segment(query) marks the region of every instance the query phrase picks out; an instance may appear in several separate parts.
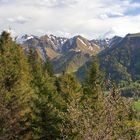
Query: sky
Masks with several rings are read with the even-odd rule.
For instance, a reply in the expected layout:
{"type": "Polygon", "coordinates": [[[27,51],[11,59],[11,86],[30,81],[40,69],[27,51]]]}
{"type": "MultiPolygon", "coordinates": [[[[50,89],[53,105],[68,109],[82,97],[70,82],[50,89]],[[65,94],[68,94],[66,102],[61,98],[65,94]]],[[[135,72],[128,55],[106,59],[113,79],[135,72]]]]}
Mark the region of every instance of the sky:
{"type": "Polygon", "coordinates": [[[39,36],[46,34],[52,34],[58,36],[72,37],[79,34],[89,39],[111,37],[115,35],[123,36],[129,33],[133,33],[140,32],[140,0],[0,0],[0,31],[10,28],[13,32],[14,35],[18,36],[26,34],[32,35],[31,34],[39,36]]]}

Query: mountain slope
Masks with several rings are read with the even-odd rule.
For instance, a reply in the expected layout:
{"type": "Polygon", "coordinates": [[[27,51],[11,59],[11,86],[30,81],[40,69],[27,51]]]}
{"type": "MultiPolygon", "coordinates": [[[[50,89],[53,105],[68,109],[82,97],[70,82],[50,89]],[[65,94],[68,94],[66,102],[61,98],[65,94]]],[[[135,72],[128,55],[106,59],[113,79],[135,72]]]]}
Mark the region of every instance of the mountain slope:
{"type": "Polygon", "coordinates": [[[112,73],[113,78],[122,79],[124,78],[122,76],[126,74],[130,74],[133,80],[134,78],[139,79],[140,71],[140,38],[140,34],[128,34],[116,47],[114,46],[110,49],[103,53],[99,56],[101,61],[101,66],[104,67],[108,67],[107,72],[110,73],[108,72],[112,73]],[[116,74],[112,71],[116,71],[114,67],[111,66],[115,66],[115,65],[119,66],[118,68],[117,66],[118,71],[117,69],[118,75],[116,72],[116,74]],[[122,74],[120,73],[119,75],[120,68],[121,66],[122,71],[124,71],[124,73],[122,74]],[[107,61],[102,61],[105,60],[107,61]]]}
{"type": "MultiPolygon", "coordinates": [[[[67,38],[52,36],[54,35],[45,35],[40,37],[34,36],[24,35],[26,36],[23,36],[19,39],[18,40],[19,43],[22,44],[25,48],[32,47],[38,49],[36,50],[40,50],[40,54],[42,51],[41,51],[43,48],[44,52],[48,58],[52,59],[60,55],[62,45],[66,42],[67,38]]],[[[40,57],[42,55],[41,53],[40,57]]]]}
{"type": "Polygon", "coordinates": [[[118,36],[115,36],[112,38],[98,39],[94,39],[89,42],[94,43],[98,45],[99,47],[100,45],[100,48],[104,49],[110,47],[111,47],[120,42],[123,38],[118,36]]]}
{"type": "Polygon", "coordinates": [[[66,41],[66,42],[62,47],[62,53],[65,53],[71,50],[73,50],[77,52],[81,51],[82,52],[87,53],[92,55],[98,53],[100,51],[100,47],[94,43],[90,43],[90,41],[83,37],[79,35],[80,36],[76,36],[66,41]]]}
{"type": "Polygon", "coordinates": [[[93,43],[91,45],[90,41],[89,41],[81,36],[76,36],[72,38],[67,40],[62,47],[61,54],[62,52],[62,56],[61,57],[57,57],[52,61],[54,68],[55,73],[62,73],[63,71],[68,72],[74,72],[78,70],[78,68],[85,64],[93,55],[95,55],[101,50],[99,46],[93,43]]]}
{"type": "MultiPolygon", "coordinates": [[[[114,44],[112,47],[108,48],[107,48],[100,53],[98,55],[99,60],[101,69],[105,69],[107,78],[108,77],[110,77],[117,82],[125,81],[129,82],[132,80],[140,80],[140,35],[139,33],[137,34],[129,34],[125,36],[122,40],[114,44]]],[[[81,73],[83,75],[88,68],[90,64],[90,62],[89,62],[79,69],[77,73],[77,74],[79,77],[81,73]]]]}
{"type": "Polygon", "coordinates": [[[54,68],[54,72],[57,74],[64,72],[73,72],[77,71],[77,69],[85,64],[85,62],[86,62],[92,57],[88,54],[83,53],[81,52],[71,51],[69,52],[64,55],[63,55],[59,58],[55,58],[52,62],[54,68]]]}

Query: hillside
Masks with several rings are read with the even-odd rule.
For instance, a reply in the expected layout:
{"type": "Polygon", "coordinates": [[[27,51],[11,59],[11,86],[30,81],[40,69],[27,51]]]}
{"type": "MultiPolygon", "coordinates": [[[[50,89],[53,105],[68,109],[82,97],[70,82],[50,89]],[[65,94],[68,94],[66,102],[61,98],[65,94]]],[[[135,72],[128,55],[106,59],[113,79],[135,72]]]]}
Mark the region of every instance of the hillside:
{"type": "MultiPolygon", "coordinates": [[[[104,50],[98,54],[98,56],[100,63],[100,68],[105,70],[106,71],[106,75],[108,78],[112,78],[114,80],[118,82],[124,81],[131,82],[132,80],[137,81],[135,80],[140,80],[140,61],[139,63],[140,57],[140,35],[139,33],[137,34],[129,34],[127,35],[122,39],[118,42],[114,43],[115,44],[111,47],[109,47],[104,50]]],[[[76,73],[79,78],[81,74],[83,78],[83,76],[87,68],[88,70],[90,63],[91,62],[87,62],[84,66],[79,69],[77,73],[76,73]]]]}
{"type": "Polygon", "coordinates": [[[140,61],[139,63],[140,57],[140,34],[129,34],[125,36],[124,39],[117,44],[112,47],[113,48],[107,49],[101,53],[100,52],[99,57],[102,70],[104,68],[105,68],[107,73],[111,75],[112,78],[118,81],[123,80],[131,81],[132,80],[140,80],[140,61]]]}
{"type": "Polygon", "coordinates": [[[82,53],[82,52],[71,51],[67,53],[66,54],[61,56],[62,57],[56,58],[52,61],[52,65],[53,63],[55,73],[59,74],[60,73],[64,72],[65,71],[71,73],[69,72],[73,72],[77,71],[77,69],[85,64],[91,57],[89,54],[82,53]]]}
{"type": "Polygon", "coordinates": [[[100,47],[93,43],[91,43],[86,39],[80,36],[76,36],[72,38],[67,40],[62,47],[62,55],[61,57],[57,57],[53,60],[52,61],[52,65],[53,63],[55,73],[62,73],[63,71],[70,72],[74,72],[78,70],[78,68],[79,68],[85,64],[88,60],[90,60],[93,55],[95,55],[101,50],[100,47]]]}

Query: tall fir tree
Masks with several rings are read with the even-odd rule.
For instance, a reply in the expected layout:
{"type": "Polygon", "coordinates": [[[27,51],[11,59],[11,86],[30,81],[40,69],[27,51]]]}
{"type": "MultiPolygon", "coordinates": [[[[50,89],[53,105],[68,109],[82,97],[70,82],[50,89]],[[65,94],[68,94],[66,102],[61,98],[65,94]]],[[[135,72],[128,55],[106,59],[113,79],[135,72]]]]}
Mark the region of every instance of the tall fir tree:
{"type": "Polygon", "coordinates": [[[82,92],[81,87],[78,81],[75,77],[74,74],[72,74],[64,73],[64,74],[59,77],[58,79],[57,77],[56,84],[55,82],[58,91],[64,99],[66,102],[74,98],[77,98],[79,95],[80,97],[82,92]]]}
{"type": "Polygon", "coordinates": [[[17,140],[29,138],[31,136],[31,132],[29,128],[29,124],[28,120],[32,113],[31,107],[32,103],[32,99],[35,98],[31,87],[30,86],[31,76],[29,72],[29,67],[23,51],[21,47],[15,43],[10,36],[10,34],[5,31],[1,34],[0,39],[0,90],[0,120],[0,124],[1,122],[0,129],[0,139],[13,140],[17,140]]]}
{"type": "Polygon", "coordinates": [[[35,108],[34,109],[34,113],[35,115],[33,120],[32,121],[32,127],[34,134],[34,139],[44,140],[51,139],[55,139],[59,138],[60,134],[58,125],[60,121],[59,115],[59,109],[61,108],[61,104],[63,101],[60,96],[57,92],[55,87],[54,84],[55,79],[54,81],[53,73],[47,70],[49,69],[50,71],[50,68],[48,64],[47,63],[49,62],[45,62],[42,60],[43,59],[38,57],[38,53],[37,52],[34,48],[30,48],[27,53],[28,55],[28,59],[30,66],[31,71],[33,78],[31,84],[38,98],[35,101],[34,99],[34,104],[35,108]]]}
{"type": "Polygon", "coordinates": [[[83,94],[84,92],[83,100],[87,100],[89,103],[93,108],[98,110],[98,106],[97,108],[98,103],[98,99],[100,95],[98,95],[102,93],[101,92],[103,85],[104,81],[104,77],[102,73],[99,69],[99,62],[97,57],[93,57],[93,58],[89,71],[87,73],[87,78],[86,78],[84,83],[83,86],[83,94]]]}

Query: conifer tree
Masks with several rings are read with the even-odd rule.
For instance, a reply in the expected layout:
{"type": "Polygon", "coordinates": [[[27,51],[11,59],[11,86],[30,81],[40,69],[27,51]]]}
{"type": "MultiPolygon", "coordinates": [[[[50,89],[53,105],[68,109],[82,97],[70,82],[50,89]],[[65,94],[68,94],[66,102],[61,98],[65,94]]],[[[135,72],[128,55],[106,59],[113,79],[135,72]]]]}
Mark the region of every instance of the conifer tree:
{"type": "Polygon", "coordinates": [[[56,84],[58,92],[61,94],[65,101],[67,101],[73,98],[77,98],[75,97],[80,96],[81,92],[81,87],[78,81],[73,74],[64,73],[62,76],[57,79],[56,84]]]}
{"type": "Polygon", "coordinates": [[[44,69],[47,70],[48,75],[52,77],[54,74],[53,67],[48,57],[47,59],[44,63],[44,69]]]}
{"type": "Polygon", "coordinates": [[[54,139],[59,138],[60,134],[58,126],[58,124],[60,120],[58,116],[60,105],[62,101],[61,102],[61,98],[59,95],[56,91],[54,84],[54,80],[51,73],[48,72],[48,64],[47,64],[40,58],[39,58],[37,53],[35,49],[31,47],[27,53],[28,55],[28,60],[30,65],[31,71],[33,78],[31,84],[38,98],[35,100],[34,101],[34,107],[35,105],[34,111],[33,109],[35,115],[33,120],[32,121],[32,127],[34,134],[34,139],[46,140],[47,139],[54,139]]]}
{"type": "Polygon", "coordinates": [[[83,91],[84,95],[82,99],[82,100],[86,100],[92,107],[93,108],[96,110],[98,110],[99,102],[98,104],[98,99],[100,95],[98,94],[101,94],[102,87],[104,80],[104,78],[101,71],[99,69],[99,62],[97,58],[98,57],[93,57],[93,58],[90,68],[88,72],[87,77],[85,80],[85,83],[83,85],[83,91]]]}
{"type": "Polygon", "coordinates": [[[30,137],[31,132],[29,128],[29,124],[28,120],[29,116],[31,116],[32,113],[31,108],[31,102],[34,97],[35,99],[35,97],[30,86],[31,76],[29,72],[29,68],[23,51],[21,47],[14,42],[10,36],[10,34],[5,31],[1,34],[0,39],[0,90],[0,124],[1,122],[0,129],[0,139],[13,140],[17,140],[25,138],[30,137]]]}

